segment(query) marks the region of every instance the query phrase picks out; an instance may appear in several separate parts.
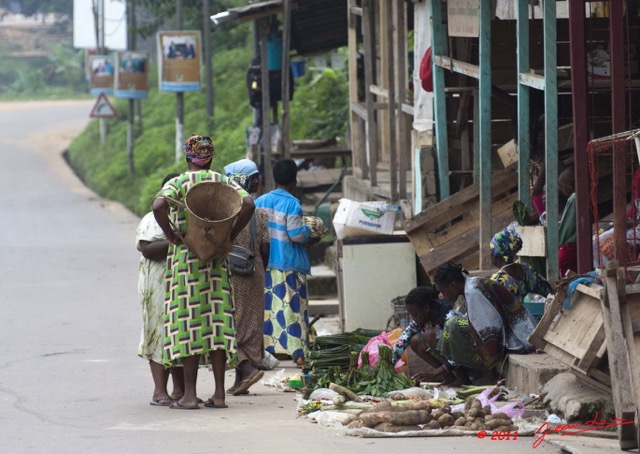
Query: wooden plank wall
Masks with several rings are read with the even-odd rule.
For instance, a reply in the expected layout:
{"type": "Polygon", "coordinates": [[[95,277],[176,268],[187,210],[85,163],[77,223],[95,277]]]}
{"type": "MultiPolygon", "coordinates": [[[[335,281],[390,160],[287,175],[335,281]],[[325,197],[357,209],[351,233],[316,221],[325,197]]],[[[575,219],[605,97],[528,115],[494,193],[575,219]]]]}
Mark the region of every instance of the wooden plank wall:
{"type": "MultiPolygon", "coordinates": [[[[430,276],[440,264],[450,260],[457,261],[468,269],[478,269],[479,235],[479,187],[477,183],[463,189],[406,221],[404,226],[424,269],[430,276]]],[[[517,197],[517,175],[515,167],[510,167],[493,173],[492,180],[492,212],[494,229],[501,229],[513,221],[512,206],[517,197]]]]}

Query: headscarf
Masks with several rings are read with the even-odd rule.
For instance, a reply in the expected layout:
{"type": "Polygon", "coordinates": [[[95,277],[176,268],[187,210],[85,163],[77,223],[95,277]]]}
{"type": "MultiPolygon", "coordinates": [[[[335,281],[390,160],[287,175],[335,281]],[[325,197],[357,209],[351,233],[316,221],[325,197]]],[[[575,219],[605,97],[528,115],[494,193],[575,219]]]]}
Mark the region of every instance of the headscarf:
{"type": "Polygon", "coordinates": [[[495,234],[490,243],[490,251],[493,256],[501,257],[508,263],[513,262],[516,254],[521,249],[523,244],[521,239],[517,232],[509,229],[506,229],[495,234]]]}
{"type": "Polygon", "coordinates": [[[210,137],[193,134],[186,142],[184,146],[184,151],[191,162],[199,167],[203,167],[209,163],[210,163],[214,156],[215,152],[215,146],[210,137]]]}
{"type": "Polygon", "coordinates": [[[226,176],[232,179],[242,187],[248,189],[250,177],[260,172],[259,171],[255,163],[249,159],[241,159],[225,166],[224,169],[226,176]]]}

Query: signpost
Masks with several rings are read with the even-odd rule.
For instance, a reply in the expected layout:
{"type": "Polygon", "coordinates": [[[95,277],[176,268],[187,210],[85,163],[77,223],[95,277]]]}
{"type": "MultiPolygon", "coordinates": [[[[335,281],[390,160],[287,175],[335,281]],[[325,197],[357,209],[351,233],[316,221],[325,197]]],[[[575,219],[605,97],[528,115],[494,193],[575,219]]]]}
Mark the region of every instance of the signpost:
{"type": "Polygon", "coordinates": [[[100,93],[98,97],[94,106],[91,111],[90,116],[92,118],[99,118],[101,119],[106,118],[112,118],[116,116],[116,112],[104,93],[100,93]]]}

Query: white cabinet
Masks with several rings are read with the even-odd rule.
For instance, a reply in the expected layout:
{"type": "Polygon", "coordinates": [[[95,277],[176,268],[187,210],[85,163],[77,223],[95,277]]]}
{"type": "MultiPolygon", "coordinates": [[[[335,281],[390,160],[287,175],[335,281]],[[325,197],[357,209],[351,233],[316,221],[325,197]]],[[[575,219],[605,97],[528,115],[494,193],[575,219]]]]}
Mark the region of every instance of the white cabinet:
{"type": "Polygon", "coordinates": [[[337,262],[341,325],[344,332],[360,328],[384,330],[393,311],[390,301],[395,297],[405,295],[416,286],[416,258],[414,248],[405,235],[393,235],[389,236],[351,237],[337,241],[337,262]]]}

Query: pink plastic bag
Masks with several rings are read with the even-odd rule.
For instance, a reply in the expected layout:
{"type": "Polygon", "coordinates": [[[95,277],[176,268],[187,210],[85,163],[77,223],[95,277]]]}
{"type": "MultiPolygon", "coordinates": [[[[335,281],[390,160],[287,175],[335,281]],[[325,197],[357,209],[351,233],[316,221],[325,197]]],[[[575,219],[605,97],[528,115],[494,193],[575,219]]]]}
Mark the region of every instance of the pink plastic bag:
{"type": "MultiPolygon", "coordinates": [[[[381,332],[381,334],[370,339],[370,340],[365,346],[362,351],[369,352],[369,360],[370,366],[374,366],[377,362],[379,358],[379,351],[378,349],[379,345],[383,345],[387,346],[391,348],[391,344],[388,340],[386,332],[381,332]]],[[[362,368],[362,352],[358,356],[358,368],[362,368]]]]}
{"type": "Polygon", "coordinates": [[[491,414],[499,412],[503,413],[510,418],[524,414],[525,410],[523,402],[517,401],[518,402],[513,402],[501,407],[497,407],[494,403],[504,392],[503,388],[499,388],[499,392],[494,396],[490,398],[488,396],[493,392],[495,388],[489,388],[479,394],[476,399],[480,401],[483,407],[487,405],[491,408],[491,414]]]}

